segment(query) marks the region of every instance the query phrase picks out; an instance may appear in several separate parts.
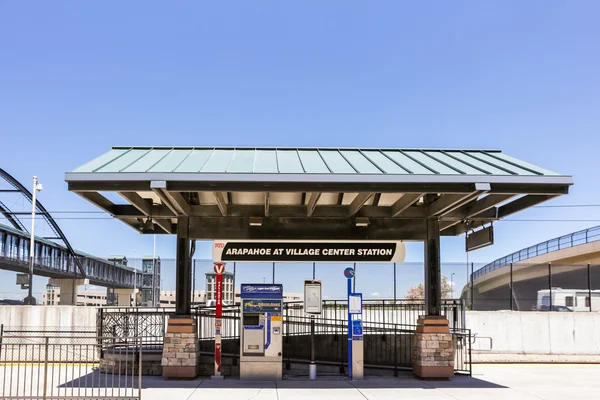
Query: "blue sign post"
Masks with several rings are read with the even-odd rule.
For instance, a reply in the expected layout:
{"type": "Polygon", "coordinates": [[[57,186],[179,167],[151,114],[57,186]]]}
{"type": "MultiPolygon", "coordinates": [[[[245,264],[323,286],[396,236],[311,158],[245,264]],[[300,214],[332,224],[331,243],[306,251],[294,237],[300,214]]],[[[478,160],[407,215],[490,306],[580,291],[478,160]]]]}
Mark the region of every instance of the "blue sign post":
{"type": "Polygon", "coordinates": [[[347,290],[348,312],[348,365],[348,376],[351,380],[352,376],[352,318],[350,310],[350,299],[352,292],[352,279],[354,276],[354,268],[349,267],[344,270],[344,274],[347,279],[347,290]]]}

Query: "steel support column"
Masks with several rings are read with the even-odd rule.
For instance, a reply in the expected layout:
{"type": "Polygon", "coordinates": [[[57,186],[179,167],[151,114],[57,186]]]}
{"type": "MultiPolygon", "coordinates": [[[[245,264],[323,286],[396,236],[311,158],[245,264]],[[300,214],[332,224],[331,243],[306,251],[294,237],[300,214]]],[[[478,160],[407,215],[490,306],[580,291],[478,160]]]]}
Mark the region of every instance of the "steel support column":
{"type": "Polygon", "coordinates": [[[190,250],[189,227],[189,217],[178,217],[176,267],[176,315],[181,316],[186,316],[191,315],[191,275],[190,250]]]}
{"type": "Polygon", "coordinates": [[[425,267],[425,300],[427,315],[432,316],[437,316],[441,315],[441,276],[440,253],[440,223],[438,218],[427,218],[426,225],[427,234],[424,246],[425,254],[424,253],[425,267]]]}

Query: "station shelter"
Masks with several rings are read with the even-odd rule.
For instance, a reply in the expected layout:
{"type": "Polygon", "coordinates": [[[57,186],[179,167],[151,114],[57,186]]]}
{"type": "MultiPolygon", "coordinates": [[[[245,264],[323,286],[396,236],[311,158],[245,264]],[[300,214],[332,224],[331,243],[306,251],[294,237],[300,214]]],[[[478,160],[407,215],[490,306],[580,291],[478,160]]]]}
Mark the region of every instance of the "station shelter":
{"type": "MultiPolygon", "coordinates": [[[[421,377],[444,378],[452,373],[451,361],[442,351],[431,352],[429,341],[435,340],[440,347],[453,348],[447,320],[441,315],[440,237],[484,231],[495,221],[567,193],[574,179],[515,158],[497,150],[454,150],[326,148],[154,147],[116,147],[65,175],[69,189],[141,233],[154,234],[160,233],[177,235],[176,288],[176,318],[170,318],[167,332],[197,335],[191,312],[191,258],[195,240],[252,241],[268,240],[349,241],[424,241],[424,273],[426,314],[419,319],[413,347],[414,373],[421,377]],[[117,192],[128,204],[114,204],[102,192],[117,192]]],[[[196,358],[191,357],[183,364],[163,364],[163,375],[171,378],[196,376],[196,358]]],[[[173,355],[162,354],[167,360],[173,355]]]]}

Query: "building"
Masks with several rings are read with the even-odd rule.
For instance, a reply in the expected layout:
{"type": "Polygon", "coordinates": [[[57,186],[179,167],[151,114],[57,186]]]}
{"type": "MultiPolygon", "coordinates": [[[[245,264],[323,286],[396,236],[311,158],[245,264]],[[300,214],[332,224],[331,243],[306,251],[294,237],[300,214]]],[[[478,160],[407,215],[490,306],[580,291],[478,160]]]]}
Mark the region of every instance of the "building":
{"type": "Polygon", "coordinates": [[[160,303],[161,292],[160,291],[160,280],[161,266],[160,257],[147,256],[142,258],[142,275],[140,291],[140,305],[148,307],[158,307],[160,303]]]}
{"type": "MultiPolygon", "coordinates": [[[[77,306],[106,306],[107,304],[108,291],[103,288],[92,288],[90,289],[79,290],[77,294],[77,306]]],[[[56,285],[52,285],[48,284],[42,294],[42,305],[59,305],[60,295],[60,287],[56,285]]]]}
{"type": "MultiPolygon", "coordinates": [[[[223,292],[223,296],[222,300],[224,304],[233,304],[234,298],[234,274],[230,272],[223,272],[223,284],[222,288],[223,292]]],[[[216,275],[213,271],[205,274],[206,303],[210,303],[212,301],[216,300],[216,275]]]]}
{"type": "MultiPolygon", "coordinates": [[[[106,301],[103,305],[113,306],[117,306],[117,296],[114,292],[114,288],[107,288],[106,297],[107,295],[106,301]]],[[[119,266],[128,266],[128,261],[125,255],[114,255],[107,258],[108,261],[113,263],[119,266]]],[[[46,303],[41,303],[44,304],[46,303]]]]}
{"type": "MultiPolygon", "coordinates": [[[[174,307],[175,303],[175,297],[176,291],[172,290],[166,290],[160,292],[160,307],[174,307]]],[[[194,306],[203,305],[206,303],[206,294],[204,290],[200,291],[195,291],[192,297],[192,302],[194,306]]]]}
{"type": "MultiPolygon", "coordinates": [[[[80,289],[77,296],[77,306],[94,306],[101,307],[109,305],[108,299],[112,291],[101,287],[92,286],[88,288],[80,289]]],[[[59,305],[60,293],[60,287],[48,284],[42,294],[42,305],[59,305]]],[[[203,290],[195,291],[193,295],[193,306],[209,306],[214,307],[214,290],[209,299],[208,294],[203,290]]],[[[157,306],[164,307],[175,307],[176,290],[164,290],[160,292],[160,300],[157,306]]],[[[303,301],[303,293],[283,292],[283,298],[284,302],[303,301]]],[[[235,304],[240,304],[240,294],[238,289],[235,294],[235,304]]],[[[234,296],[229,292],[231,300],[234,296]]],[[[232,304],[229,299],[226,304],[232,304]]],[[[232,276],[227,278],[233,280],[232,276]]],[[[130,304],[133,306],[133,299],[130,304]]],[[[209,283],[214,286],[213,282],[209,283]]]]}

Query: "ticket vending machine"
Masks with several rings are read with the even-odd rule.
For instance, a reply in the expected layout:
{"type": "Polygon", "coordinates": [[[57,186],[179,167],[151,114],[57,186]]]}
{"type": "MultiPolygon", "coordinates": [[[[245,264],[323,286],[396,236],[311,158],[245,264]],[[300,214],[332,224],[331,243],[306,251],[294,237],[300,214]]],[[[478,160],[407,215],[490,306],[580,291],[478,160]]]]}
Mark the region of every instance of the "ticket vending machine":
{"type": "Polygon", "coordinates": [[[282,345],[283,341],[282,304],[283,292],[282,285],[274,284],[241,284],[241,291],[240,358],[240,379],[251,380],[280,380],[282,376],[282,345]]]}

